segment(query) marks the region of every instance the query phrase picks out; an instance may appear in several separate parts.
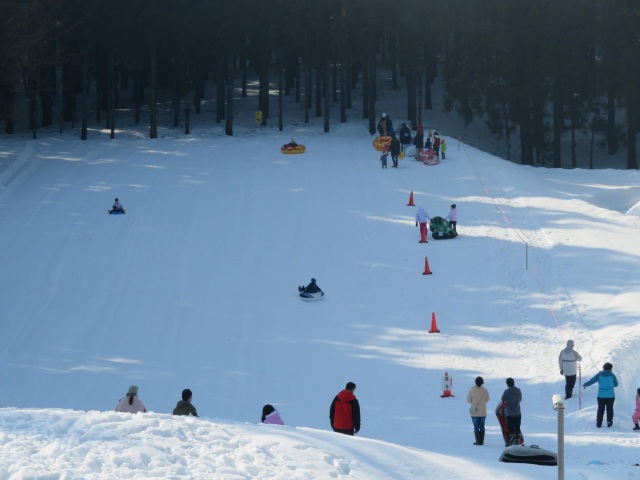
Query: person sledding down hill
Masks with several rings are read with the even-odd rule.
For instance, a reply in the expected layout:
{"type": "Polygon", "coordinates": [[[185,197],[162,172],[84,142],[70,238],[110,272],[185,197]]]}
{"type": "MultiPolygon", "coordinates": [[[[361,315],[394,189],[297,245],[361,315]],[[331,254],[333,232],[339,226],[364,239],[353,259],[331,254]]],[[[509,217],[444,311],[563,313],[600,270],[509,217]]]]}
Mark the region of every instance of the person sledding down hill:
{"type": "Polygon", "coordinates": [[[114,203],[112,207],[108,212],[110,214],[114,214],[114,213],[118,214],[122,214],[126,213],[118,198],[115,198],[114,203]]]}
{"type": "Polygon", "coordinates": [[[304,293],[322,293],[322,292],[321,288],[317,285],[316,280],[315,278],[312,278],[310,283],[305,287],[301,286],[298,287],[299,292],[304,293]]]}

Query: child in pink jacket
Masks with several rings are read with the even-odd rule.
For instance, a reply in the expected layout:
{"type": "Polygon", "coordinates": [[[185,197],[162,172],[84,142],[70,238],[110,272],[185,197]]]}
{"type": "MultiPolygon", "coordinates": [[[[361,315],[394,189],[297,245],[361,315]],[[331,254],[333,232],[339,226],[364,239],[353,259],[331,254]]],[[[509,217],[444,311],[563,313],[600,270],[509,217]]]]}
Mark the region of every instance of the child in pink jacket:
{"type": "Polygon", "coordinates": [[[639,426],[640,418],[640,388],[637,389],[636,402],[636,408],[634,413],[632,417],[635,427],[632,429],[637,431],[640,430],[640,424],[639,426]]]}
{"type": "Polygon", "coordinates": [[[266,404],[263,408],[263,411],[261,419],[264,424],[270,424],[285,425],[278,411],[270,404],[266,404]]]}

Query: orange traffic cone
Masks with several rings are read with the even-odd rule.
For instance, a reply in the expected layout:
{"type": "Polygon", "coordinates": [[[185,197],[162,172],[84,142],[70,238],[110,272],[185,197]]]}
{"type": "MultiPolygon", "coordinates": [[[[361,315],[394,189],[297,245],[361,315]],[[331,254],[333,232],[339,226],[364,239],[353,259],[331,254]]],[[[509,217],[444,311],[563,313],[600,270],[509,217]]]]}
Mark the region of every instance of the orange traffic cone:
{"type": "Polygon", "coordinates": [[[437,327],[436,317],[435,316],[435,312],[432,312],[432,315],[431,328],[429,331],[429,333],[440,333],[440,332],[437,327]]]}
{"type": "Polygon", "coordinates": [[[415,206],[414,202],[413,191],[411,191],[410,195],[409,204],[408,202],[407,206],[415,206]]]}
{"type": "Polygon", "coordinates": [[[429,266],[428,257],[425,257],[425,269],[423,273],[421,274],[426,275],[431,275],[432,273],[430,270],[429,266]]]}

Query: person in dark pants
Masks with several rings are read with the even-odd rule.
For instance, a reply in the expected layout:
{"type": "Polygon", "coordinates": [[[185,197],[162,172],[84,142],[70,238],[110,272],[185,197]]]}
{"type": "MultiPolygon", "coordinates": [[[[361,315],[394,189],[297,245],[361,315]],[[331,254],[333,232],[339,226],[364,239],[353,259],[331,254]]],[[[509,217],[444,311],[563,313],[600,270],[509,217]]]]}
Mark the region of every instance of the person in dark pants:
{"type": "Polygon", "coordinates": [[[579,353],[574,350],[574,340],[568,340],[565,348],[560,352],[558,360],[560,370],[560,374],[565,376],[565,399],[571,398],[574,386],[575,386],[577,375],[577,362],[582,361],[582,358],[579,353]]]}
{"type": "Polygon", "coordinates": [[[344,390],[340,391],[333,400],[330,407],[330,422],[332,429],[336,432],[353,436],[359,432],[361,425],[360,408],[359,403],[354,393],[356,388],[356,384],[352,382],[348,382],[344,390]]]}
{"type": "Polygon", "coordinates": [[[613,365],[608,362],[603,365],[603,370],[598,373],[590,380],[583,384],[583,389],[597,382],[599,386],[597,397],[598,407],[597,411],[596,426],[601,429],[604,413],[606,408],[607,420],[607,426],[612,427],[614,412],[613,407],[615,400],[615,393],[614,388],[618,386],[618,382],[616,377],[612,372],[613,365]]]}
{"type": "Polygon", "coordinates": [[[506,417],[506,421],[510,439],[509,445],[514,445],[518,444],[521,433],[521,413],[520,404],[522,399],[522,395],[519,388],[515,387],[515,383],[513,378],[507,378],[506,383],[508,387],[504,392],[501,398],[502,401],[506,402],[506,407],[505,411],[506,417]]]}
{"type": "Polygon", "coordinates": [[[393,164],[392,168],[397,168],[398,166],[398,157],[400,153],[401,149],[400,141],[394,136],[393,135],[390,145],[390,152],[393,164]]]}

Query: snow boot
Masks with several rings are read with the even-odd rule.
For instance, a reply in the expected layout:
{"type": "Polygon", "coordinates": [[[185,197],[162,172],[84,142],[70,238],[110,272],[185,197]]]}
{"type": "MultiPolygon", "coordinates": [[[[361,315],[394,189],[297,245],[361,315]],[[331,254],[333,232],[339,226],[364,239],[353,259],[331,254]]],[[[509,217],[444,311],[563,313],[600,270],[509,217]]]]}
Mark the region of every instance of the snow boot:
{"type": "Polygon", "coordinates": [[[475,441],[473,444],[476,445],[481,445],[480,440],[480,432],[476,431],[474,431],[475,441]]]}
{"type": "Polygon", "coordinates": [[[639,423],[635,423],[634,425],[635,425],[633,429],[635,431],[636,431],[640,430],[640,426],[639,423]]]}
{"type": "Polygon", "coordinates": [[[479,438],[478,446],[479,444],[481,446],[485,444],[484,443],[485,431],[481,431],[477,433],[479,438]]]}

